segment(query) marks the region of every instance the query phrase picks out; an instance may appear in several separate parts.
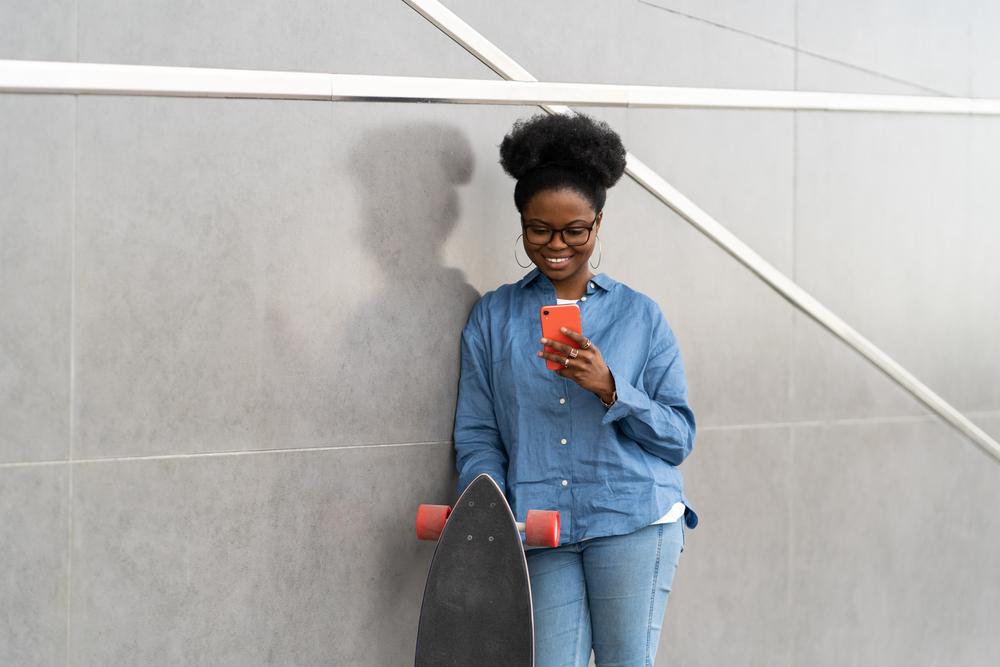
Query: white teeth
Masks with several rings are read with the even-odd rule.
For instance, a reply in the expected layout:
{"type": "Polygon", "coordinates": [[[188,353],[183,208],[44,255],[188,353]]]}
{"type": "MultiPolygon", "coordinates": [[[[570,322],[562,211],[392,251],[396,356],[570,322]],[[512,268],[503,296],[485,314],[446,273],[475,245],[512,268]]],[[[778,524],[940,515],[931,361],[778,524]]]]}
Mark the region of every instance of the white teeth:
{"type": "Polygon", "coordinates": [[[546,258],[547,261],[551,263],[562,263],[568,261],[569,257],[565,258],[546,258]]]}

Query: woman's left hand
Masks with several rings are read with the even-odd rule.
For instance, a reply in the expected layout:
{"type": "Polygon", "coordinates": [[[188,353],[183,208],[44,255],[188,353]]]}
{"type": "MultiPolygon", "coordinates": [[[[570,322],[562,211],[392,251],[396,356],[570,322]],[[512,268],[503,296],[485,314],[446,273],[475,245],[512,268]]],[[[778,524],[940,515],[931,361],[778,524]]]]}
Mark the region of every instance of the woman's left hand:
{"type": "Polygon", "coordinates": [[[553,371],[574,381],[582,387],[596,394],[605,402],[610,402],[615,390],[614,379],[599,349],[583,335],[563,327],[559,331],[580,344],[579,349],[566,344],[542,337],[541,343],[556,350],[559,354],[553,354],[544,350],[538,352],[538,356],[557,362],[561,367],[553,371]]]}

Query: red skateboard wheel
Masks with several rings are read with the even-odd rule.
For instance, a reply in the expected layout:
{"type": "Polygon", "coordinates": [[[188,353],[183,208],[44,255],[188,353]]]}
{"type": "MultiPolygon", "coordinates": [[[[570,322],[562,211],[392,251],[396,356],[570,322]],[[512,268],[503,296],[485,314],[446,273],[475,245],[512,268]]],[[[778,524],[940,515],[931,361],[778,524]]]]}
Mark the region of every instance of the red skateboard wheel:
{"type": "Polygon", "coordinates": [[[534,546],[555,547],[559,546],[560,530],[560,519],[558,511],[536,510],[528,510],[525,525],[525,540],[527,545],[534,546]]]}
{"type": "Polygon", "coordinates": [[[444,528],[446,522],[451,512],[451,507],[447,505],[437,505],[421,504],[418,508],[416,516],[416,534],[418,539],[423,540],[437,540],[440,536],[444,528]]]}

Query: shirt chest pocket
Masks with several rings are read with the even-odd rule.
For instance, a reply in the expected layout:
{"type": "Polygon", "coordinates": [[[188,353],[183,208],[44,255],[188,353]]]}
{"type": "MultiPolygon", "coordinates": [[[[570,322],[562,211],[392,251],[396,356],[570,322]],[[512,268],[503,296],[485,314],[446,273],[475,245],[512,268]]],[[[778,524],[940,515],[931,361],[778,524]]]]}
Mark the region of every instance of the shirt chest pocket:
{"type": "Polygon", "coordinates": [[[538,408],[546,403],[549,396],[560,391],[564,379],[546,368],[545,359],[537,356],[536,352],[542,349],[542,345],[536,341],[507,341],[502,355],[494,359],[491,370],[494,398],[494,405],[498,420],[515,429],[522,420],[537,417],[538,408]]]}

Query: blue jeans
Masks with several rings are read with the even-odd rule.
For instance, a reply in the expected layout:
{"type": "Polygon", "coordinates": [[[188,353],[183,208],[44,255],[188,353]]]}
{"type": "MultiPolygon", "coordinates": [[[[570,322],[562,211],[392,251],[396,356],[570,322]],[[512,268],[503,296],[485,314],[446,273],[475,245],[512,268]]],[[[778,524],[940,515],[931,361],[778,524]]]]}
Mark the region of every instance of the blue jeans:
{"type": "Polygon", "coordinates": [[[536,667],[587,667],[592,647],[597,667],[651,667],[655,657],[668,597],[680,555],[684,547],[683,518],[674,523],[648,525],[630,534],[595,538],[554,548],[526,550],[534,610],[536,667]]]}

